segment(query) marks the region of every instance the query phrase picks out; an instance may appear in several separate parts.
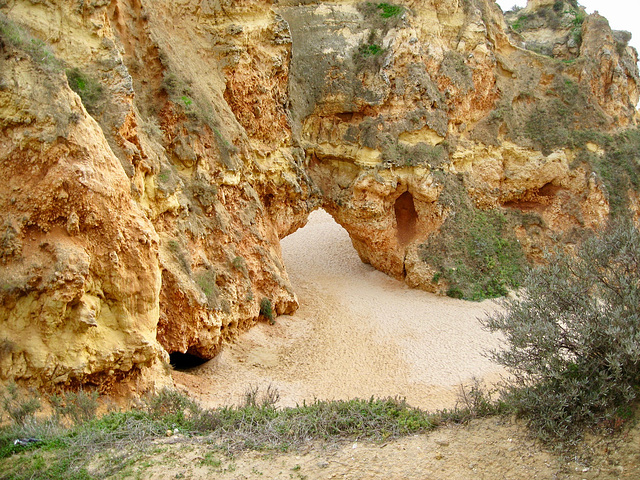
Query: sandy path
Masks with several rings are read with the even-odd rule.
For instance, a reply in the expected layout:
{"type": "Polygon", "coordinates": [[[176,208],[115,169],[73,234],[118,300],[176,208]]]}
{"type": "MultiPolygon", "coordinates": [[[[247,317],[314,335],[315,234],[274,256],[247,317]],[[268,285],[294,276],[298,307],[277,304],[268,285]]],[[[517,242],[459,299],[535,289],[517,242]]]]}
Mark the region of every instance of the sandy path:
{"type": "Polygon", "coordinates": [[[473,303],[442,297],[411,289],[362,263],[353,248],[347,233],[325,211],[316,211],[311,215],[307,226],[282,241],[283,256],[301,306],[295,315],[278,317],[276,325],[259,324],[223,350],[215,359],[189,372],[174,372],[174,379],[207,406],[238,403],[249,386],[258,386],[263,391],[270,383],[280,391],[280,406],[294,405],[304,400],[361,398],[393,396],[405,397],[410,404],[429,409],[450,407],[455,404],[458,385],[474,376],[490,380],[498,378],[501,370],[482,355],[482,351],[499,345],[496,337],[482,330],[477,318],[496,307],[492,302],[473,303]]]}
{"type": "Polygon", "coordinates": [[[362,480],[556,480],[637,480],[640,476],[640,464],[637,459],[640,429],[637,425],[624,435],[595,438],[577,450],[581,454],[563,456],[545,448],[531,439],[523,425],[502,417],[495,417],[472,421],[466,426],[443,426],[428,434],[410,436],[383,443],[360,441],[336,443],[310,443],[288,452],[250,451],[237,454],[231,459],[205,443],[189,443],[191,439],[169,438],[158,439],[154,454],[137,463],[130,475],[153,480],[174,479],[179,473],[185,478],[226,480],[249,479],[339,479],[362,480]],[[207,456],[217,462],[206,462],[207,456]]]}

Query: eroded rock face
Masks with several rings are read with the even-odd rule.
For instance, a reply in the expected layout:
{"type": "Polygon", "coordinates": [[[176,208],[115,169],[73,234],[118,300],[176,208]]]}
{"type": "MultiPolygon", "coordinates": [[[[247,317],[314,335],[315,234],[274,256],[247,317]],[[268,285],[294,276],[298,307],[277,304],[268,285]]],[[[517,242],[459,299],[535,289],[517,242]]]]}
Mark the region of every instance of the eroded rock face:
{"type": "Polygon", "coordinates": [[[167,356],[156,339],[156,332],[161,274],[158,261],[158,236],[151,223],[130,195],[129,182],[119,162],[110,149],[99,126],[84,109],[78,97],[68,87],[63,73],[54,66],[38,63],[5,43],[0,61],[2,112],[0,122],[0,170],[5,182],[0,198],[3,215],[0,275],[2,279],[0,309],[0,369],[2,378],[28,380],[36,385],[77,383],[89,381],[104,384],[154,365],[167,356]]]}
{"type": "Polygon", "coordinates": [[[525,34],[508,27],[499,8],[491,1],[459,2],[407,2],[391,13],[382,6],[341,2],[281,7],[279,11],[292,27],[291,99],[295,132],[306,151],[309,173],[323,192],[323,206],[348,230],[362,260],[414,286],[444,292],[451,284],[436,279],[458,268],[453,262],[431,266],[423,251],[442,235],[460,209],[499,211],[530,260],[537,258],[562,235],[567,238],[602,225],[609,216],[608,190],[593,166],[599,161],[586,162],[586,153],[602,157],[605,151],[595,143],[588,145],[586,132],[610,132],[635,123],[635,105],[638,99],[637,53],[597,15],[588,16],[571,2],[532,2],[522,13],[530,22],[525,34]],[[579,29],[580,44],[572,45],[574,29],[579,29]],[[467,201],[456,193],[461,188],[467,201]],[[536,48],[547,41],[549,48],[536,48]]]}
{"type": "Polygon", "coordinates": [[[1,380],[16,379],[45,384],[98,383],[167,361],[167,353],[184,352],[211,359],[222,344],[259,320],[261,302],[267,298],[276,313],[292,313],[298,305],[281,259],[279,239],[305,224],[308,212],[317,204],[302,164],[305,155],[292,145],[286,110],[290,43],[288,32],[267,2],[233,2],[205,7],[199,2],[94,2],[90,5],[56,1],[38,2],[5,2],[3,24],[19,37],[3,36],[3,116],[2,168],[12,185],[3,190],[3,205],[8,213],[3,230],[3,284],[1,380]],[[47,38],[51,45],[38,44],[39,52],[29,51],[33,38],[47,38]],[[68,87],[64,72],[83,100],[68,87]]]}
{"type": "MultiPolygon", "coordinates": [[[[414,287],[456,294],[457,255],[465,256],[458,240],[470,237],[490,264],[493,260],[481,235],[507,238],[508,247],[534,260],[560,237],[569,243],[586,230],[600,227],[613,211],[640,210],[633,184],[624,184],[627,191],[612,197],[612,170],[604,168],[617,145],[616,129],[635,126],[638,95],[637,57],[624,33],[612,32],[602,17],[585,15],[573,2],[529,2],[526,23],[515,13],[504,16],[492,0],[431,0],[391,3],[245,0],[220,2],[125,0],[82,2],[10,0],[1,4],[0,159],[7,183],[0,193],[5,216],[1,234],[0,381],[14,379],[47,385],[91,382],[107,386],[110,381],[152,371],[161,379],[168,353],[181,352],[211,359],[225,342],[258,321],[265,300],[280,314],[293,312],[298,306],[280,255],[279,240],[304,225],[309,212],[322,204],[348,231],[362,260],[414,287]]],[[[480,287],[480,293],[499,294],[504,278],[480,287]]]]}

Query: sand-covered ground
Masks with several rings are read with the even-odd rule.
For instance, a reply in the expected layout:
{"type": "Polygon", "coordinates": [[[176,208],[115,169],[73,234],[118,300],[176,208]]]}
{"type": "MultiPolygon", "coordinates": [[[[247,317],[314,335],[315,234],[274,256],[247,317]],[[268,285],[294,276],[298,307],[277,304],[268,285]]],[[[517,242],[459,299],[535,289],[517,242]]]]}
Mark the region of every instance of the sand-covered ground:
{"type": "Polygon", "coordinates": [[[317,480],[334,479],[370,480],[638,480],[640,476],[640,464],[638,457],[640,430],[637,426],[621,435],[591,439],[572,454],[561,455],[531,439],[523,425],[501,416],[471,421],[468,425],[444,426],[431,433],[411,436],[381,443],[356,441],[332,443],[312,442],[302,447],[288,452],[248,451],[229,457],[205,443],[195,443],[185,438],[158,439],[155,455],[145,457],[146,462],[138,462],[140,475],[127,477],[166,480],[177,478],[230,480],[277,479],[317,480]]]}
{"type": "MultiPolygon", "coordinates": [[[[280,406],[294,405],[305,400],[404,396],[411,405],[431,409],[455,406],[458,385],[474,376],[494,382],[503,372],[482,355],[484,350],[500,345],[499,339],[482,330],[477,318],[497,307],[493,302],[474,303],[439,297],[411,289],[361,263],[345,231],[321,210],[311,215],[308,226],[282,241],[284,258],[301,306],[296,315],[278,317],[276,325],[259,324],[223,350],[215,359],[191,371],[173,373],[178,385],[208,407],[241,402],[248,386],[259,387],[263,393],[270,384],[281,393],[280,406]]],[[[135,466],[139,478],[162,479],[182,478],[203,479],[297,479],[492,480],[505,479],[608,480],[640,478],[640,424],[616,436],[594,437],[580,446],[574,455],[561,454],[533,440],[523,423],[507,416],[474,420],[467,425],[445,425],[430,433],[396,439],[384,443],[360,441],[313,442],[288,452],[250,451],[229,456],[205,442],[179,435],[158,440],[155,454],[144,456],[135,466]]]]}
{"type": "Polygon", "coordinates": [[[451,407],[456,403],[459,385],[475,377],[491,381],[499,379],[501,369],[483,355],[486,350],[499,345],[499,338],[482,329],[478,318],[497,307],[493,302],[474,303],[443,297],[412,289],[362,263],[352,246],[348,234],[325,212],[320,210],[311,214],[308,225],[282,241],[283,256],[300,304],[295,315],[278,317],[274,326],[262,322],[228,346],[213,360],[189,372],[175,372],[174,379],[206,406],[239,403],[249,386],[264,390],[271,384],[281,394],[280,407],[317,399],[340,399],[397,396],[406,398],[411,405],[429,409],[451,407]]]}

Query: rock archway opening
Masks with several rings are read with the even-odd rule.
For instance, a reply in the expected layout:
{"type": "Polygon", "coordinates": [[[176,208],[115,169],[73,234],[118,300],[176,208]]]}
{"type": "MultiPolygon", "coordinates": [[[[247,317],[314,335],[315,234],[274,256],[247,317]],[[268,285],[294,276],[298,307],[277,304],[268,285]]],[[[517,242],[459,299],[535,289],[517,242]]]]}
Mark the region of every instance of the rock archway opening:
{"type": "Polygon", "coordinates": [[[414,237],[416,232],[416,225],[418,217],[414,202],[413,195],[408,191],[404,191],[396,200],[394,206],[397,228],[397,237],[398,241],[401,245],[405,245],[411,241],[414,237]]]}
{"type": "MultiPolygon", "coordinates": [[[[274,387],[280,394],[280,406],[291,406],[315,399],[340,399],[403,396],[412,405],[427,409],[450,408],[456,403],[459,384],[473,377],[488,379],[491,374],[497,376],[503,372],[481,353],[488,348],[497,348],[500,340],[482,329],[477,318],[492,308],[490,304],[480,304],[435,296],[424,291],[408,289],[404,283],[387,276],[361,261],[348,233],[324,209],[310,213],[307,225],[281,240],[283,260],[301,306],[294,314],[277,316],[274,326],[262,321],[240,336],[231,348],[224,348],[216,359],[188,372],[174,372],[174,379],[211,405],[227,405],[242,402],[248,386],[259,387],[261,392],[274,387]]],[[[404,225],[411,231],[411,197],[405,195],[399,203],[406,202],[409,214],[404,225]]],[[[172,359],[190,358],[184,355],[172,355],[172,359]]]]}
{"type": "Polygon", "coordinates": [[[361,268],[362,262],[346,230],[336,222],[330,214],[321,208],[311,213],[307,225],[288,236],[281,241],[283,257],[288,273],[293,283],[311,276],[336,277],[342,278],[349,275],[353,269],[361,268]]]}
{"type": "Polygon", "coordinates": [[[188,353],[174,352],[170,354],[170,363],[175,370],[182,371],[191,369],[199,366],[203,364],[208,361],[208,360],[192,354],[188,353]]]}

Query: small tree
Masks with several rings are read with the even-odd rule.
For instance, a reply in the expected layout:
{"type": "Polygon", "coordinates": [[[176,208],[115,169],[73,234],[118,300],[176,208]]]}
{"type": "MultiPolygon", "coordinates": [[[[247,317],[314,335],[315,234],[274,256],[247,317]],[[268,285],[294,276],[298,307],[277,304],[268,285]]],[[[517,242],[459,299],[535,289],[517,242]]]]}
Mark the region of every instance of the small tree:
{"type": "Polygon", "coordinates": [[[629,411],[627,404],[638,397],[640,382],[640,234],[634,226],[626,224],[608,230],[583,242],[575,256],[560,252],[550,258],[547,266],[530,270],[522,289],[516,296],[503,301],[504,310],[487,317],[483,323],[489,330],[502,332],[506,340],[506,349],[491,352],[492,359],[507,368],[511,375],[505,389],[506,398],[526,417],[542,438],[567,437],[578,432],[579,427],[589,424],[613,425],[629,411]]]}

